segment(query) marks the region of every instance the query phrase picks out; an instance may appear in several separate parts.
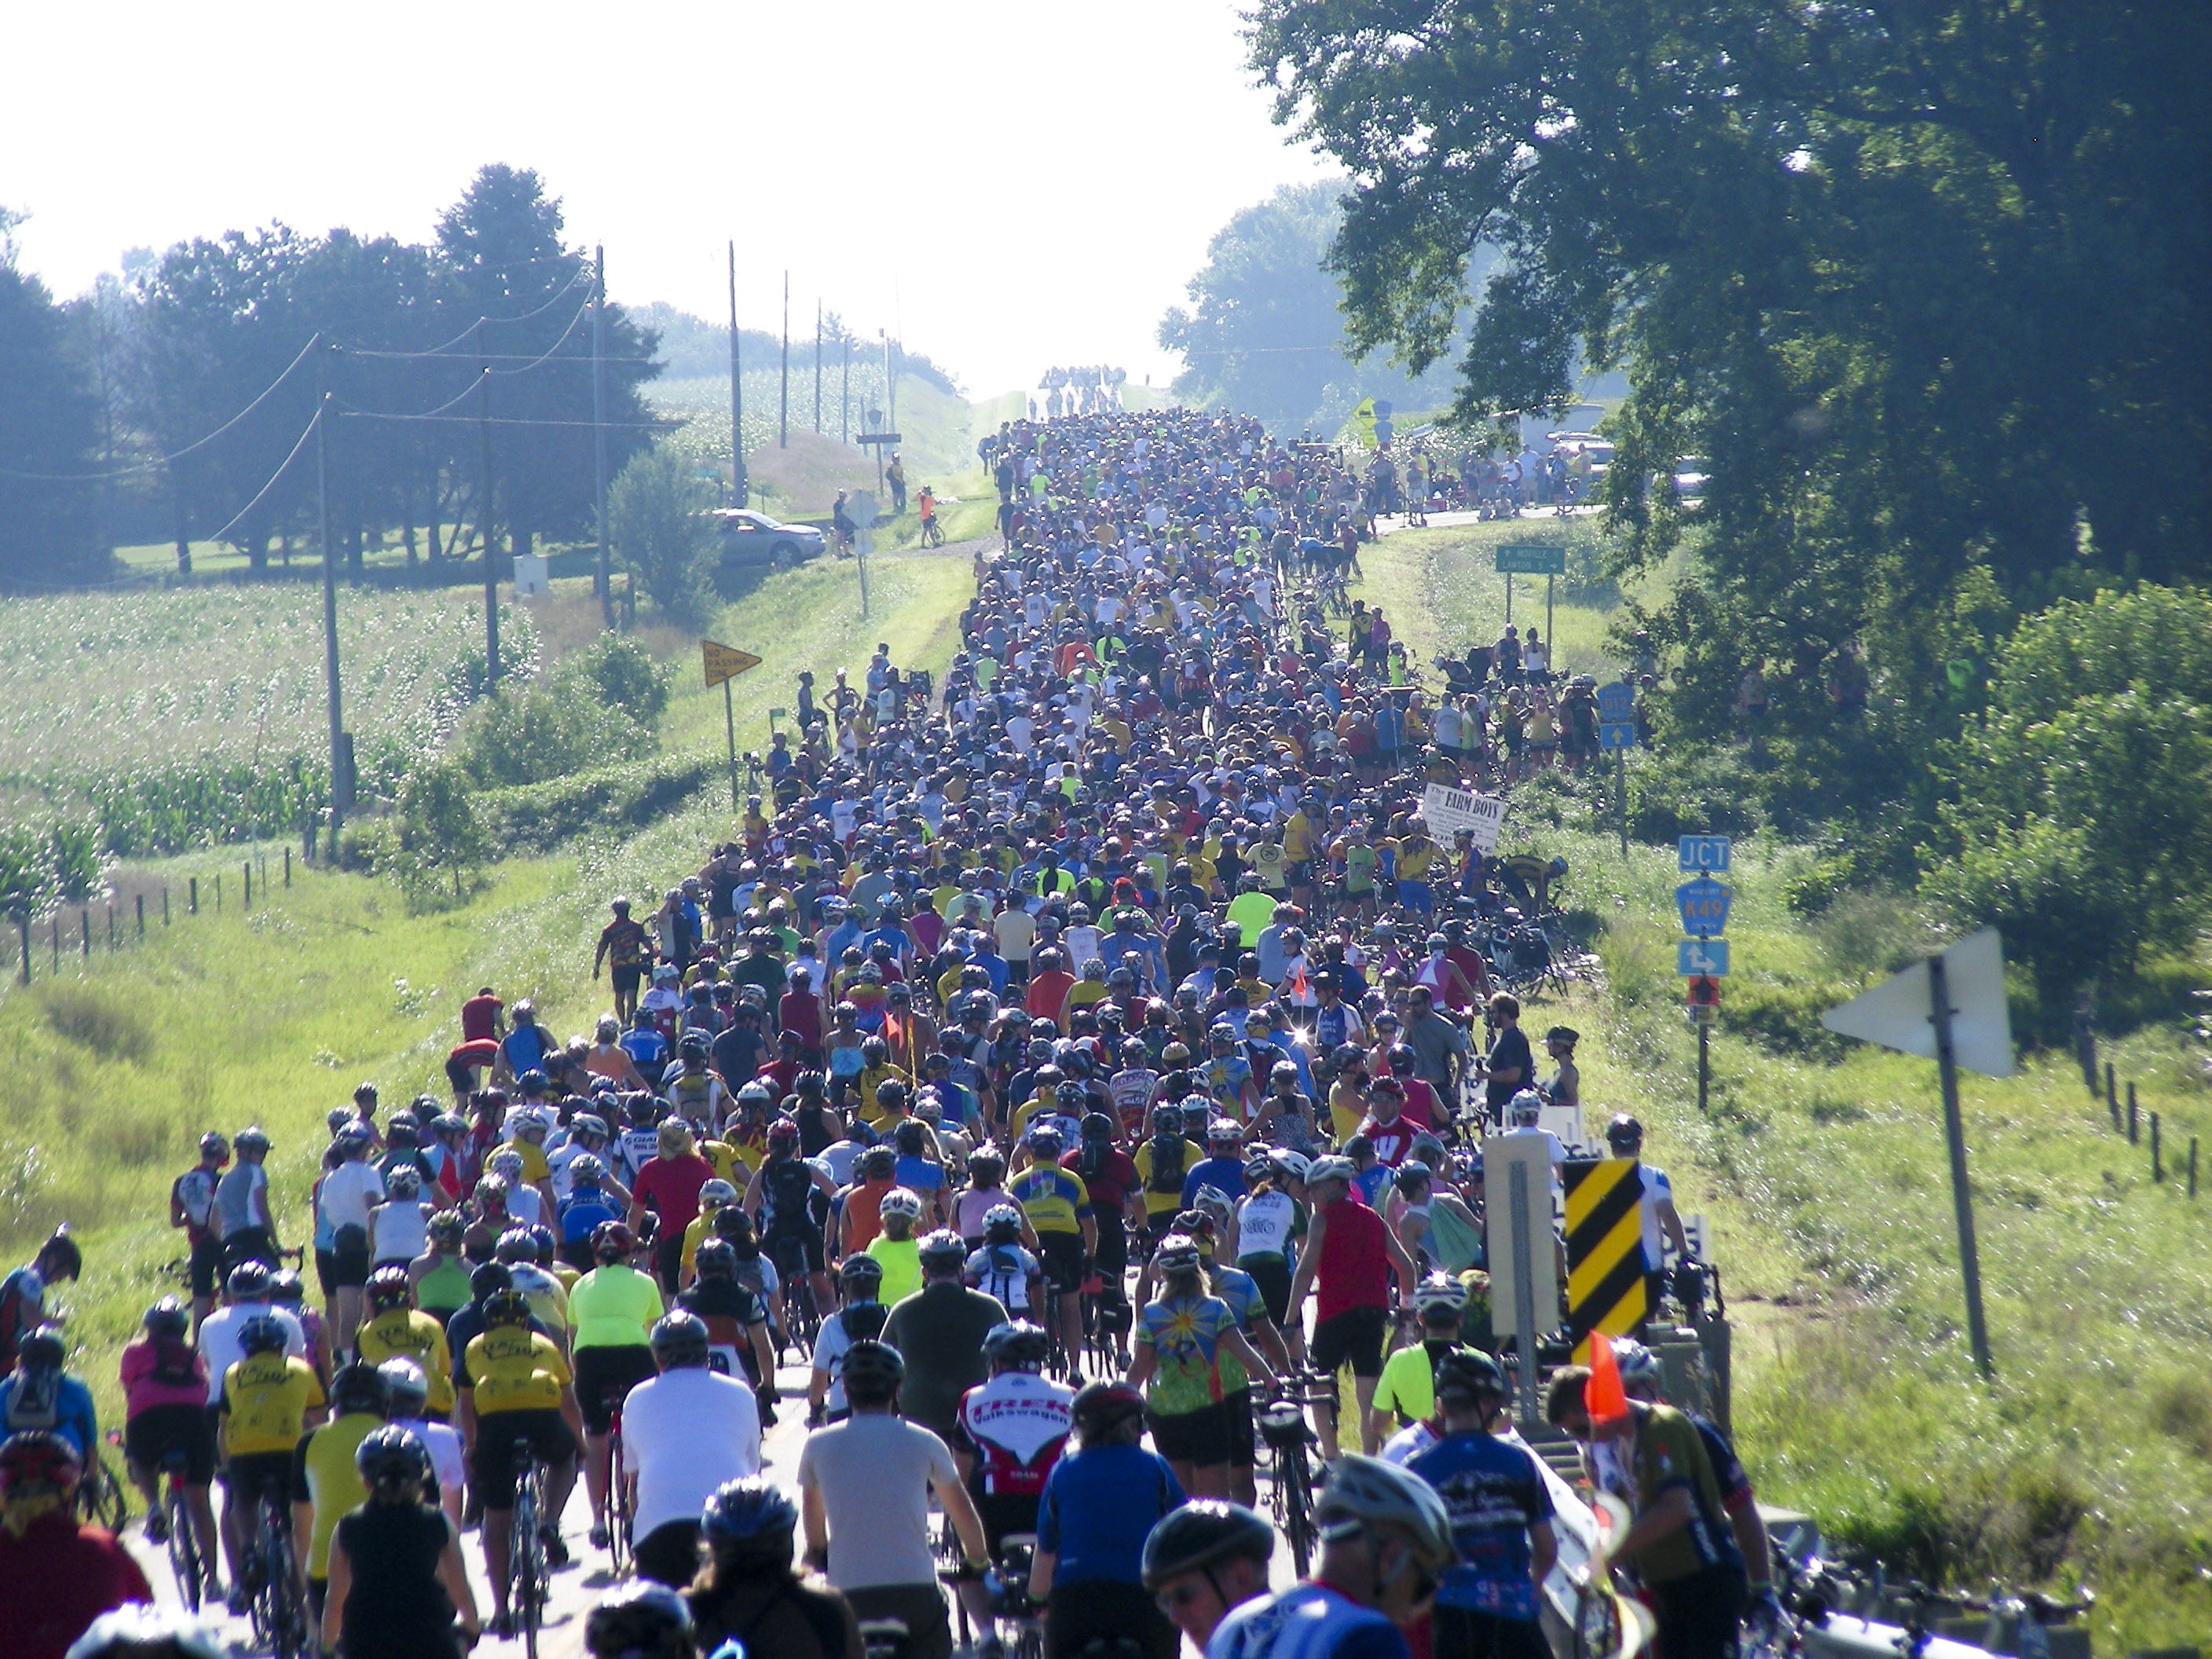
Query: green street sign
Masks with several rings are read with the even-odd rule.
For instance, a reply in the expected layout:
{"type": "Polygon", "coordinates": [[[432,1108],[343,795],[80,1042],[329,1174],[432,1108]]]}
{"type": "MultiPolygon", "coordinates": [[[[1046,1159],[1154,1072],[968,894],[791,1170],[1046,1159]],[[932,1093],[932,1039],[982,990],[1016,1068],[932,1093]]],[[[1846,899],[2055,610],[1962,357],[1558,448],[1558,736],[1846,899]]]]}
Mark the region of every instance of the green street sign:
{"type": "Polygon", "coordinates": [[[1546,544],[1502,544],[1496,549],[1496,568],[1497,574],[1558,576],[1564,575],[1565,550],[1563,545],[1546,544]]]}

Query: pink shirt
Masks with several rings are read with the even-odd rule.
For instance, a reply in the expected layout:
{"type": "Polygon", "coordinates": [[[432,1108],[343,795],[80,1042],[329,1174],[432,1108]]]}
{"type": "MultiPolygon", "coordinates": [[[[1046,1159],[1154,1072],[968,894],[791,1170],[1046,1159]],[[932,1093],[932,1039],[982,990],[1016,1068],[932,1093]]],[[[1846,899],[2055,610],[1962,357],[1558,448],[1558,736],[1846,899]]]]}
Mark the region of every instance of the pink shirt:
{"type": "Polygon", "coordinates": [[[201,1354],[189,1350],[194,1380],[180,1383],[161,1381],[153,1375],[156,1366],[156,1350],[151,1340],[143,1332],[123,1349],[120,1362],[120,1379],[125,1393],[127,1418],[134,1418],[147,1409],[162,1406],[187,1405],[204,1409],[207,1403],[209,1389],[207,1361],[201,1354]]]}

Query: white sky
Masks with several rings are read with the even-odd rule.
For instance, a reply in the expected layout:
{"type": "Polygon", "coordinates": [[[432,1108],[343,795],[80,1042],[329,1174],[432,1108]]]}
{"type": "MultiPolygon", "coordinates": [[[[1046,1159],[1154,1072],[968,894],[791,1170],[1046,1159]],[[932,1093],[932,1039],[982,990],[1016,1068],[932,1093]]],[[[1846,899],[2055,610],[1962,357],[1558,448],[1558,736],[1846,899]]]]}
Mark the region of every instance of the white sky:
{"type": "Polygon", "coordinates": [[[1046,365],[1110,362],[1163,381],[1178,365],[1152,343],[1157,319],[1202,261],[1207,239],[1238,208],[1323,169],[1286,140],[1243,68],[1235,0],[647,0],[613,9],[489,0],[337,8],[249,3],[77,5],[50,3],[11,18],[11,66],[0,107],[0,203],[32,216],[18,234],[22,264],[67,296],[116,264],[123,249],[268,223],[422,239],[483,162],[535,167],[564,203],[571,240],[605,243],[615,299],[668,301],[714,319],[726,315],[726,240],[738,239],[740,320],[773,331],[788,264],[794,335],[810,330],[817,293],[858,327],[896,326],[981,395],[1030,385],[1046,365]]]}

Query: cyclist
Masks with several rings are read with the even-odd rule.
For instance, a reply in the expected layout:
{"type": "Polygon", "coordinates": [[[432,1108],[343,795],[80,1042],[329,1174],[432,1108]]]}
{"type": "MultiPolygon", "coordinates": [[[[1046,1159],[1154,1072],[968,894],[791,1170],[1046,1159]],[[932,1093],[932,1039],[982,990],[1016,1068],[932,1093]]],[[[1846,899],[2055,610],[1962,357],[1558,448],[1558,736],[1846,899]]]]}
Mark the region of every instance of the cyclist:
{"type": "Polygon", "coordinates": [[[40,1247],[32,1261],[11,1271],[0,1283],[0,1373],[15,1365],[21,1340],[48,1321],[45,1293],[52,1284],[61,1279],[77,1280],[82,1270],[82,1253],[64,1224],[40,1247]]]}
{"type": "Polygon", "coordinates": [[[1177,1632],[1143,1585],[1142,1554],[1145,1540],[1163,1517],[1184,1502],[1185,1494],[1167,1460],[1140,1445],[1147,1413],[1140,1394],[1127,1382],[1101,1380],[1086,1386],[1074,1400],[1071,1415],[1079,1449],[1060,1458],[1044,1483],[1030,1585],[1031,1598],[1047,1606],[1046,1650],[1054,1655],[1079,1655],[1097,1640],[1133,1642],[1144,1659],[1176,1659],[1177,1632]]]}
{"type": "Polygon", "coordinates": [[[1006,1170],[1006,1158],[996,1148],[985,1145],[970,1152],[967,1163],[967,1184],[955,1201],[955,1227],[973,1248],[983,1243],[988,1213],[1000,1206],[1013,1207],[1003,1184],[1006,1170]]]}
{"type": "Polygon", "coordinates": [[[709,1655],[726,1651],[726,1644],[738,1643],[745,1652],[785,1659],[851,1659],[863,1651],[856,1620],[845,1597],[817,1579],[802,1577],[793,1570],[793,1544],[799,1521],[798,1507],[783,1490],[766,1477],[755,1477],[726,1484],[708,1498],[700,1521],[706,1561],[689,1595],[697,1650],[709,1655]]]}
{"type": "Polygon", "coordinates": [[[342,1368],[333,1378],[329,1393],[331,1419],[301,1439],[294,1455],[291,1484],[295,1528],[307,1535],[306,1567],[310,1620],[319,1625],[323,1621],[327,1592],[331,1543],[339,1516],[367,1501],[369,1492],[356,1468],[356,1453],[369,1434],[385,1425],[389,1405],[385,1378],[374,1365],[358,1363],[342,1368]],[[305,1528],[301,1526],[302,1506],[307,1510],[305,1528]]]}
{"type": "Polygon", "coordinates": [[[1420,1280],[1411,1300],[1420,1325],[1420,1341],[1394,1352],[1386,1361],[1372,1395],[1371,1437],[1378,1444],[1407,1426],[1427,1422],[1435,1413],[1434,1376],[1443,1356],[1461,1347],[1461,1324],[1468,1300],[1468,1289],[1456,1277],[1437,1272],[1420,1280]]]}
{"type": "Polygon", "coordinates": [[[512,1287],[523,1293],[531,1304],[533,1316],[566,1352],[569,1319],[567,1291],[556,1275],[538,1264],[538,1243],[533,1230],[518,1225],[510,1228],[501,1236],[494,1259],[508,1268],[512,1287]]]}
{"type": "Polygon", "coordinates": [[[922,1239],[917,1253],[924,1279],[922,1290],[890,1308],[883,1328],[882,1340],[900,1352],[905,1368],[902,1395],[903,1415],[948,1441],[953,1437],[960,1401],[969,1389],[987,1381],[986,1341],[991,1331],[1006,1320],[1006,1310],[994,1299],[962,1283],[967,1253],[963,1241],[948,1231],[938,1231],[922,1239]]]}
{"type": "Polygon", "coordinates": [[[227,1269],[247,1259],[257,1259],[274,1269],[281,1261],[264,1164],[271,1144],[259,1127],[249,1127],[234,1137],[233,1148],[236,1161],[218,1182],[215,1202],[216,1224],[220,1231],[223,1262],[227,1269]]]}
{"type": "MultiPolygon", "coordinates": [[[[1228,1265],[1217,1242],[1227,1204],[1213,1188],[1200,1191],[1201,1209],[1179,1216],[1177,1225],[1198,1241],[1207,1272],[1206,1286],[1211,1295],[1226,1304],[1235,1316],[1238,1331],[1267,1358],[1278,1375],[1288,1372],[1291,1364],[1282,1335],[1269,1315],[1256,1282],[1249,1274],[1228,1265]]],[[[1221,1405],[1229,1448],[1229,1497],[1249,1504],[1255,1499],[1255,1472],[1257,1443],[1252,1390],[1241,1363],[1231,1353],[1220,1361],[1221,1405]]]]}
{"type": "Polygon", "coordinates": [[[52,1431],[70,1441],[82,1462],[89,1463],[100,1443],[94,1401],[88,1385],[66,1371],[66,1345],[59,1326],[43,1325],[20,1341],[15,1372],[0,1380],[0,1435],[32,1431],[52,1431]]]}
{"type": "Polygon", "coordinates": [[[389,1424],[409,1430],[422,1442],[428,1452],[442,1507],[459,1528],[462,1520],[462,1498],[467,1474],[460,1435],[446,1422],[430,1419],[426,1413],[430,1382],[422,1367],[408,1358],[400,1357],[385,1360],[378,1368],[386,1382],[389,1424]]]}
{"type": "Polygon", "coordinates": [[[209,1131],[199,1140],[200,1163],[173,1182],[170,1197],[170,1225],[185,1231],[188,1244],[192,1330],[212,1308],[216,1279],[222,1266],[222,1244],[215,1209],[216,1195],[222,1171],[231,1158],[228,1143],[222,1134],[209,1131]]]}
{"type": "MultiPolygon", "coordinates": [[[[871,1146],[860,1154],[856,1168],[857,1182],[843,1189],[838,1226],[840,1249],[847,1255],[865,1251],[881,1230],[880,1205],[896,1184],[896,1152],[889,1146],[871,1146]]],[[[865,1133],[864,1127],[856,1126],[855,1134],[865,1133]]]]}
{"type": "MultiPolygon", "coordinates": [[[[981,1517],[990,1554],[996,1561],[1008,1534],[1034,1534],[1045,1480],[1060,1457],[1072,1427],[1073,1393],[1042,1377],[1050,1343],[1045,1331],[1027,1322],[1005,1322],[994,1327],[983,1341],[991,1376],[961,1398],[950,1443],[981,1517]]],[[[984,1585],[971,1582],[961,1585],[962,1598],[978,1632],[979,1652],[993,1652],[998,1646],[989,1595],[984,1585]]]]}
{"type": "Polygon", "coordinates": [[[706,1322],[681,1307],[655,1323],[651,1348],[661,1374],[633,1389],[623,1409],[627,1468],[635,1485],[635,1558],[638,1573],[679,1589],[690,1584],[697,1566],[702,1505],[724,1483],[758,1474],[761,1465],[761,1423],[752,1391],[742,1381],[714,1372],[710,1365],[710,1334],[706,1322]]]}
{"type": "Polygon", "coordinates": [[[168,1517],[160,1501],[158,1483],[163,1462],[173,1455],[183,1458],[181,1477],[210,1599],[217,1595],[215,1521],[209,1495],[215,1462],[214,1426],[207,1413],[208,1362],[189,1340],[190,1316],[176,1297],[166,1296],[144,1312],[140,1333],[124,1348],[118,1370],[126,1402],[125,1444],[128,1473],[146,1502],[145,1536],[157,1543],[167,1540],[168,1517]]]}
{"type": "Polygon", "coordinates": [[[1498,1438],[1496,1432],[1509,1395],[1503,1374],[1491,1356],[1469,1349],[1447,1348],[1435,1361],[1434,1389],[1444,1432],[1436,1444],[1410,1457],[1405,1467],[1434,1487],[1449,1516],[1458,1560],[1444,1571],[1434,1614],[1432,1644],[1437,1659],[1551,1659],[1539,1621],[1539,1589],[1557,1557],[1548,1487],[1534,1455],[1523,1446],[1498,1438]]]}
{"type": "Polygon", "coordinates": [[[1663,1170],[1642,1161],[1644,1133],[1638,1120],[1622,1113],[1610,1120],[1604,1133],[1613,1158],[1638,1161],[1641,1181],[1641,1218],[1648,1307],[1656,1308],[1665,1285],[1663,1272],[1665,1248],[1670,1243],[1682,1261],[1693,1261],[1695,1255],[1674,1201],[1670,1181],[1663,1170]]]}
{"type": "Polygon", "coordinates": [[[1231,1445],[1220,1359],[1224,1352],[1234,1355],[1249,1372],[1275,1386],[1275,1372],[1238,1330],[1237,1316],[1228,1304],[1206,1292],[1200,1246],[1191,1235],[1172,1232],[1162,1239],[1152,1264],[1159,1279],[1160,1294],[1139,1313],[1135,1332],[1136,1353],[1127,1377],[1132,1385],[1146,1390],[1146,1416],[1156,1445],[1187,1491],[1200,1496],[1226,1496],[1231,1445]]]}
{"type": "Polygon", "coordinates": [[[1179,1104],[1164,1103],[1152,1109],[1152,1133],[1133,1157],[1144,1197],[1148,1246],[1172,1230],[1173,1217],[1183,1207],[1182,1197],[1187,1172],[1204,1160],[1204,1150],[1184,1137],[1184,1114],[1179,1104]]]}
{"type": "Polygon", "coordinates": [[[923,1212],[922,1199],[908,1188],[896,1187],[884,1195],[878,1208],[883,1231],[866,1245],[866,1253],[882,1264],[884,1269],[880,1298],[887,1307],[893,1307],[921,1287],[921,1271],[915,1229],[923,1212]]]}
{"type": "Polygon", "coordinates": [[[470,1264],[462,1253],[466,1224],[459,1211],[443,1209],[432,1216],[426,1226],[426,1249],[407,1267],[420,1309],[447,1326],[455,1313],[470,1303],[470,1264]]]}
{"type": "Polygon", "coordinates": [[[629,1195],[612,1182],[600,1157],[586,1152],[568,1164],[569,1193],[558,1207],[558,1235],[562,1259],[580,1273],[589,1272],[595,1264],[592,1239],[599,1227],[607,1223],[621,1220],[629,1207],[629,1195]]]}
{"type": "Polygon", "coordinates": [[[7,1640],[11,1659],[60,1659],[100,1615],[129,1602],[152,1602],[154,1593],[131,1553],[110,1534],[74,1519],[74,1500],[82,1467],[66,1439],[50,1432],[36,1431],[10,1436],[0,1443],[0,1608],[7,1609],[7,1640]]]}
{"type": "Polygon", "coordinates": [[[851,1415],[808,1437],[798,1468],[807,1555],[846,1595],[859,1620],[896,1620],[906,1626],[906,1659],[951,1659],[952,1640],[931,1540],[927,1498],[933,1491],[959,1539],[966,1572],[978,1574],[988,1565],[983,1528],[946,1445],[937,1435],[896,1415],[905,1367],[896,1350],[879,1341],[860,1341],[845,1355],[843,1376],[851,1415]]]}
{"type": "Polygon", "coordinates": [[[596,1267],[580,1279],[570,1297],[575,1370],[574,1389],[587,1441],[586,1482],[593,1518],[590,1536],[593,1547],[606,1548],[609,1542],[610,1434],[613,1415],[631,1388],[657,1374],[648,1334],[665,1311],[659,1288],[652,1278],[628,1264],[638,1247],[629,1227],[619,1221],[603,1223],[592,1236],[596,1267]]]}
{"type": "Polygon", "coordinates": [[[585,1646],[592,1659],[695,1659],[694,1630],[688,1603],[674,1589],[652,1580],[640,1580],[616,1587],[604,1595],[586,1619],[585,1646]]]}
{"type": "Polygon", "coordinates": [[[1292,1258],[1306,1235],[1306,1212],[1292,1190],[1310,1170],[1310,1160],[1299,1152],[1261,1148],[1248,1163],[1245,1172],[1246,1195],[1237,1206],[1236,1265],[1258,1285],[1271,1317],[1279,1328],[1290,1328],[1289,1296],[1292,1275],[1292,1258]]]}
{"type": "Polygon", "coordinates": [[[1023,1213],[1011,1203],[1001,1202],[993,1205],[983,1215],[983,1239],[967,1258],[963,1276],[968,1285],[994,1297],[1015,1318],[1042,1317],[1046,1304],[1041,1264],[1021,1243],[1024,1224],[1023,1213]]]}
{"type": "Polygon", "coordinates": [[[763,1249],[786,1282],[802,1273],[810,1279],[817,1309],[827,1310],[834,1300],[825,1256],[822,1218],[836,1189],[827,1173],[800,1156],[803,1143],[801,1125],[789,1119],[779,1119],[768,1128],[768,1159],[752,1176],[743,1199],[744,1212],[752,1217],[763,1249]]]}
{"type": "Polygon", "coordinates": [[[1273,1527],[1251,1509],[1222,1499],[1196,1499],[1166,1513],[1146,1538],[1141,1561],[1144,1585],[1169,1619],[1202,1655],[1214,1630],[1231,1608],[1267,1594],[1268,1569],[1277,1540],[1273,1527]]]}
{"type": "Polygon", "coordinates": [[[1082,1178],[1061,1168],[1062,1135],[1048,1122],[1030,1128],[1026,1140],[1033,1163],[1009,1183],[1009,1194],[1020,1206],[1039,1243],[1041,1262],[1056,1302],[1060,1334],[1070,1363],[1070,1377],[1079,1384],[1081,1373],[1074,1360],[1082,1352],[1081,1290],[1096,1261],[1098,1232],[1091,1200],[1082,1178]]]}
{"type": "MultiPolygon", "coordinates": [[[[1348,1360],[1352,1367],[1363,1446],[1371,1454],[1376,1446],[1371,1418],[1375,1386],[1381,1370],[1392,1273],[1410,1298],[1415,1276],[1410,1258],[1377,1213],[1356,1193],[1357,1170],[1350,1158],[1333,1155],[1314,1162],[1306,1185],[1314,1206],[1308,1241],[1294,1272],[1289,1303],[1292,1322],[1301,1322],[1308,1289],[1318,1287],[1316,1317],[1310,1347],[1313,1368],[1331,1376],[1348,1360]]],[[[1332,1462],[1336,1451],[1335,1406],[1319,1405],[1322,1447],[1332,1462]]]]}
{"type": "Polygon", "coordinates": [[[367,1123],[354,1118],[339,1129],[335,1139],[338,1164],[327,1170],[316,1188],[316,1208],[320,1224],[332,1240],[328,1304],[335,1343],[341,1348],[351,1347],[361,1316],[362,1289],[371,1270],[370,1237],[371,1208],[385,1200],[384,1182],[368,1158],[374,1140],[367,1123]]]}
{"type": "Polygon", "coordinates": [[[432,1479],[432,1456],[419,1436],[404,1425],[386,1425],[367,1433],[354,1453],[354,1469],[367,1500],[337,1521],[329,1548],[330,1580],[319,1623],[323,1648],[345,1659],[458,1659],[479,1639],[477,1610],[453,1518],[424,1501],[425,1485],[432,1479]]]}
{"type": "Polygon", "coordinates": [[[823,1319],[817,1337],[809,1388],[809,1425],[841,1419],[848,1411],[842,1382],[842,1359],[854,1342],[879,1337],[889,1312],[878,1298],[883,1271],[880,1262],[863,1253],[848,1256],[840,1268],[839,1283],[845,1305],[836,1313],[823,1319]]]}
{"type": "Polygon", "coordinates": [[[1747,1591],[1746,1569],[1728,1522],[1720,1482],[1696,1426],[1686,1415],[1667,1406],[1629,1399],[1619,1392],[1610,1402],[1601,1398],[1598,1380],[1579,1366],[1559,1371],[1547,1390],[1547,1419],[1580,1443],[1594,1483],[1626,1504],[1632,1520],[1608,1554],[1634,1572],[1656,1619],[1658,1647],[1672,1659],[1721,1659],[1735,1652],[1747,1591]]]}
{"type": "Polygon", "coordinates": [[[275,1313],[264,1308],[243,1322],[236,1335],[242,1358],[228,1366],[222,1379],[217,1442],[227,1499],[222,1529],[232,1570],[231,1610],[242,1614],[246,1607],[246,1581],[240,1573],[246,1522],[264,1498],[273,1498],[289,1521],[293,1455],[305,1431],[321,1422],[326,1395],[311,1365],[287,1352],[289,1333],[275,1313]]]}
{"type": "Polygon", "coordinates": [[[398,1357],[417,1364],[428,1379],[428,1413],[440,1423],[449,1419],[453,1408],[452,1359],[444,1328],[437,1318],[415,1307],[415,1284],[406,1268],[386,1267],[372,1273],[364,1292],[368,1316],[358,1333],[357,1357],[369,1364],[379,1364],[398,1357]]]}
{"type": "MultiPolygon", "coordinates": [[[[1062,1163],[1083,1181],[1091,1199],[1097,1234],[1094,1276],[1099,1283],[1100,1306],[1119,1340],[1126,1336],[1131,1320],[1124,1287],[1129,1257],[1127,1212],[1134,1209],[1143,1181],[1132,1159],[1118,1143],[1118,1126],[1111,1115],[1092,1110],[1081,1117],[1079,1146],[1062,1163]]],[[[1120,1362],[1127,1364],[1126,1351],[1120,1362]]]]}
{"type": "Polygon", "coordinates": [[[402,1269],[422,1254],[428,1244],[427,1224],[433,1208],[422,1199],[422,1174],[411,1163],[395,1165],[384,1177],[386,1199],[370,1209],[368,1231],[371,1270],[396,1266],[402,1269]]]}
{"type": "Polygon", "coordinates": [[[557,1526],[574,1484],[578,1431],[582,1425],[571,1371],[553,1341],[533,1328],[529,1302],[512,1288],[491,1291],[482,1302],[483,1329],[464,1348],[457,1376],[459,1419],[476,1492],[483,1507],[483,1544],[495,1602],[494,1630],[502,1635],[512,1633],[507,1599],[513,1516],[520,1471],[516,1465],[517,1445],[521,1444],[548,1470],[548,1492],[539,1527],[549,1561],[558,1566],[568,1558],[557,1526]]]}
{"type": "Polygon", "coordinates": [[[774,1423],[773,1407],[778,1399],[775,1378],[775,1353],[764,1298],[740,1279],[738,1250],[730,1241],[716,1237],[702,1242],[698,1250],[696,1279],[677,1299],[678,1306],[702,1320],[709,1334],[710,1365],[718,1375],[750,1382],[763,1422],[774,1423]]]}
{"type": "Polygon", "coordinates": [[[1244,1603],[1227,1613],[1207,1645],[1208,1659],[1404,1659],[1408,1649],[1399,1627],[1413,1623],[1430,1605],[1440,1576],[1455,1559],[1449,1518],[1436,1492],[1417,1476],[1378,1460],[1346,1453],[1333,1463],[1331,1479],[1316,1504],[1315,1522],[1323,1546],[1311,1577],[1278,1594],[1244,1603]]]}

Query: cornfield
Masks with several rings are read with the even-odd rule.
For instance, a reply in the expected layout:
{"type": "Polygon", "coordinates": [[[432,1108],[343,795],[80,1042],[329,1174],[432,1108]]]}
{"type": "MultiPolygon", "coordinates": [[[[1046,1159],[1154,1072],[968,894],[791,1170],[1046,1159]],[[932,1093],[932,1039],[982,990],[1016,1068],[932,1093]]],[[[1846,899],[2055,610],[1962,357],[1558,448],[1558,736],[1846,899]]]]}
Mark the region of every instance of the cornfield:
{"type": "MultiPolygon", "coordinates": [[[[260,586],[58,597],[0,605],[0,819],[94,820],[106,852],[125,857],[300,829],[326,801],[330,770],[319,592],[309,587],[260,586]]],[[[436,748],[484,678],[482,605],[457,591],[388,593],[354,589],[339,597],[339,636],[345,725],[354,734],[358,787],[364,795],[392,795],[409,766],[436,748]]],[[[526,615],[501,609],[501,667],[511,673],[534,670],[538,641],[526,615]]]]}

